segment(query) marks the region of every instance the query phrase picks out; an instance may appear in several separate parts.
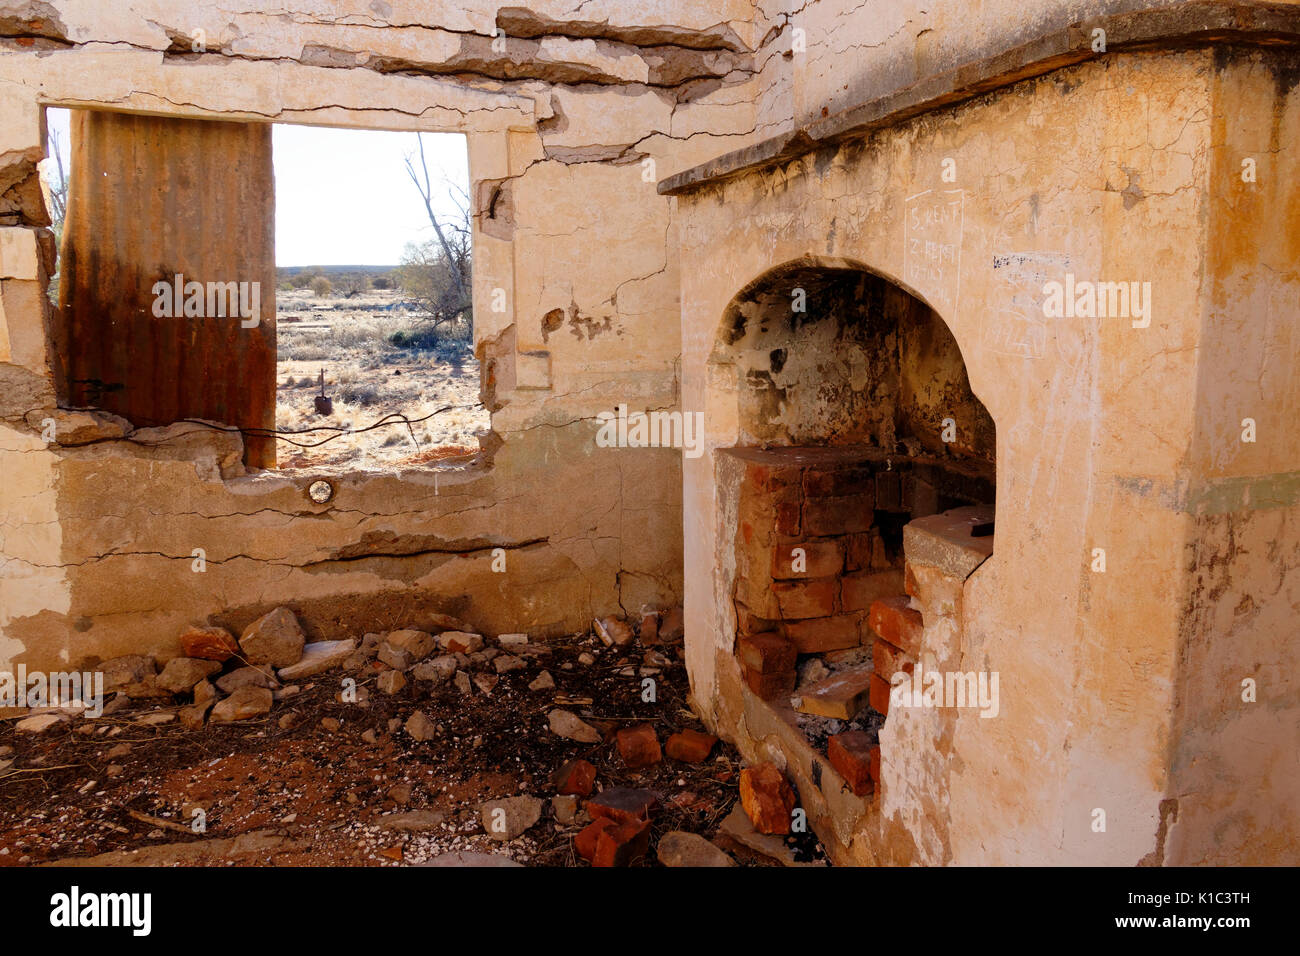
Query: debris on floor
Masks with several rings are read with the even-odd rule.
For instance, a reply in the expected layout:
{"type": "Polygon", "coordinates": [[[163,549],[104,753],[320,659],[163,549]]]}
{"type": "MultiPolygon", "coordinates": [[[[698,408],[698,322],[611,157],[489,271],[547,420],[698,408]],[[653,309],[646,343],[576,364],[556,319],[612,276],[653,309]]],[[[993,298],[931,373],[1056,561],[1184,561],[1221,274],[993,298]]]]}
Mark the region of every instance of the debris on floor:
{"type": "Polygon", "coordinates": [[[636,623],[602,618],[590,633],[542,643],[519,633],[486,638],[455,619],[341,641],[308,642],[293,611],[278,607],[235,636],[216,627],[191,628],[181,638],[184,655],[164,664],[140,655],[105,661],[104,713],[96,718],[67,706],[0,720],[0,865],[152,865],[703,866],[825,864],[825,854],[812,832],[789,833],[794,791],[770,764],[747,769],[734,749],[708,732],[688,708],[680,610],[647,614],[636,623]],[[748,786],[750,815],[740,805],[748,786]]]}

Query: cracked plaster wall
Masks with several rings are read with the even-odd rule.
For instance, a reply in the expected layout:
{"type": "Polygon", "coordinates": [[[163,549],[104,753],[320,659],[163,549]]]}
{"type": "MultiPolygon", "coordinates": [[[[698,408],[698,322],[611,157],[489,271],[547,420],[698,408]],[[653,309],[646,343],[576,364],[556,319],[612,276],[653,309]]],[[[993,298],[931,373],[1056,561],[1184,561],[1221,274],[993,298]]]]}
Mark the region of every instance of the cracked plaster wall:
{"type": "Polygon", "coordinates": [[[0,505],[0,662],[46,666],[143,651],[169,656],[184,625],[210,619],[237,627],[281,602],[298,609],[310,634],[321,638],[416,622],[433,611],[457,614],[477,628],[551,635],[583,629],[595,615],[669,606],[681,600],[680,452],[670,449],[599,449],[594,415],[621,402],[635,409],[676,407],[680,342],[672,203],[656,193],[656,180],[753,138],[753,72],[749,2],[532,4],[376,2],[350,10],[307,0],[267,13],[264,4],[3,0],[0,4],[0,294],[0,505]],[[468,139],[475,210],[476,340],[494,427],[480,460],[469,467],[339,474],[334,500],[318,507],[303,492],[316,473],[243,473],[229,436],[151,431],[74,447],[42,442],[41,423],[55,413],[43,289],[53,262],[34,165],[43,155],[42,105],[116,109],[172,116],[465,133],[468,139]],[[506,550],[506,574],[490,571],[495,548],[506,550]],[[507,294],[504,314],[488,306],[498,288],[507,294]],[[191,570],[196,547],[206,552],[206,572],[191,570]]]}
{"type": "Polygon", "coordinates": [[[769,267],[803,256],[875,269],[912,287],[947,321],[998,429],[998,551],[965,585],[960,660],[1003,673],[1003,721],[957,716],[943,782],[920,754],[886,753],[886,802],[892,776],[941,789],[919,845],[899,810],[863,809],[827,789],[841,859],[940,862],[1278,862],[1293,854],[1297,781],[1295,647],[1279,638],[1296,613],[1297,437],[1275,438],[1295,406],[1295,188],[1294,162],[1280,144],[1295,141],[1291,52],[1223,62],[1205,51],[1116,57],[1063,70],[675,202],[655,195],[642,161],[654,159],[653,180],[1092,16],[1183,5],[1167,0],[935,3],[840,0],[470,3],[374,1],[365,8],[302,0],[268,15],[251,0],[175,3],[0,0],[0,660],[40,663],[171,647],[178,626],[209,614],[236,627],[273,603],[298,604],[316,635],[404,623],[426,609],[452,611],[487,629],[566,630],[594,613],[678,598],[684,545],[690,669],[700,709],[752,755],[785,732],[744,725],[717,583],[712,455],[684,462],[673,451],[596,451],[592,415],[615,404],[703,409],[712,447],[735,443],[735,384],[707,362],[729,297],[769,267]],[[476,301],[507,288],[509,312],[477,308],[495,430],[487,462],[458,472],[347,475],[328,509],[307,502],[300,477],[236,475],[237,449],[211,439],[51,448],[27,414],[54,405],[41,295],[50,258],[33,164],[41,157],[41,103],[182,115],[467,133],[476,201],[476,301]],[[1146,339],[1117,326],[1044,325],[1022,289],[1066,265],[1079,273],[1150,271],[1161,308],[1146,339]],[[938,278],[910,280],[904,240],[909,197],[946,187],[936,177],[943,157],[956,158],[963,206],[959,261],[938,278]],[[1274,440],[1240,455],[1221,413],[1246,403],[1272,419],[1274,440]],[[1270,163],[1271,189],[1247,203],[1228,185],[1242,149],[1270,163]],[[1223,689],[1240,679],[1245,652],[1269,699],[1246,712],[1223,689]],[[1100,540],[1118,574],[1094,581],[1083,556],[1100,540]],[[514,573],[491,575],[485,553],[506,546],[514,573]],[[208,572],[189,572],[191,548],[208,549],[208,572]],[[1109,812],[1104,836],[1087,826],[1097,805],[1109,812]],[[193,30],[205,31],[208,52],[190,52],[193,30]],[[791,51],[794,27],[803,29],[807,52],[791,51]]]}

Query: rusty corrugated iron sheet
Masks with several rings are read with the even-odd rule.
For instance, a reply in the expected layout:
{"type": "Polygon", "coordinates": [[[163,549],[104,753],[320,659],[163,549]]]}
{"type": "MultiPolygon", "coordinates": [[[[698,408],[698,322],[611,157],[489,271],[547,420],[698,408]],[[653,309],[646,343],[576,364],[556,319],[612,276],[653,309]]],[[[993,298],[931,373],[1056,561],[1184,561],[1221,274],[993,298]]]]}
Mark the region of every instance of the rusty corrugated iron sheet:
{"type": "MultiPolygon", "coordinates": [[[[98,111],[73,110],[71,184],[62,248],[59,330],[61,394],[74,406],[94,406],[123,416],[138,426],[164,425],[186,418],[201,418],[246,428],[275,427],[276,350],[274,242],[274,188],[270,125],[181,119],[98,111]],[[182,301],[171,316],[155,316],[155,282],[174,284],[176,275],[204,285],[204,312],[218,300],[207,296],[208,283],[259,283],[260,313],[256,327],[242,328],[240,316],[185,316],[182,301]]],[[[275,466],[274,436],[245,435],[245,462],[254,467],[275,466]]],[[[251,303],[252,285],[245,285],[246,301],[251,303]]]]}

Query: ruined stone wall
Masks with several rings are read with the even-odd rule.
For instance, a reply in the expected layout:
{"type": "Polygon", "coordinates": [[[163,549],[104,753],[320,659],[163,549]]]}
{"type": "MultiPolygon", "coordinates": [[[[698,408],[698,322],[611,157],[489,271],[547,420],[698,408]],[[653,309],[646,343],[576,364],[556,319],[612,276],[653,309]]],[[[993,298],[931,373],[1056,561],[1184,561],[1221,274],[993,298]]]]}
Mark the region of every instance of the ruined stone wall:
{"type": "Polygon", "coordinates": [[[869,807],[844,797],[829,766],[743,690],[732,652],[736,626],[726,586],[735,577],[734,516],[717,496],[717,454],[685,463],[687,630],[688,660],[699,705],[749,756],[786,763],[822,836],[841,860],[973,864],[1294,861],[1293,823],[1281,820],[1300,783],[1289,748],[1296,724],[1293,630],[1282,622],[1295,614],[1295,434],[1253,447],[1239,442],[1244,405],[1274,416],[1295,396],[1295,196],[1287,187],[1291,158],[1276,159],[1293,120],[1295,50],[1237,57],[1204,47],[1099,56],[1016,83],[1023,62],[1008,59],[1002,87],[956,106],[933,107],[788,158],[779,145],[754,149],[755,168],[722,175],[723,161],[705,168],[697,185],[678,179],[683,258],[708,267],[683,273],[683,404],[705,410],[711,448],[735,445],[743,422],[736,366],[713,361],[733,297],[766,271],[796,261],[873,270],[917,294],[936,310],[956,337],[975,392],[997,427],[997,514],[994,552],[926,620],[926,641],[940,666],[1000,673],[1002,709],[995,720],[964,709],[944,718],[941,734],[882,732],[882,783],[869,807]],[[1102,280],[1152,282],[1150,324],[1139,317],[1046,318],[1043,286],[1068,274],[1102,280]],[[1242,204],[1242,153],[1267,166],[1274,185],[1242,204]],[[1255,673],[1271,687],[1265,704],[1242,703],[1240,679],[1255,673]],[[1238,129],[1226,102],[1239,86],[1253,118],[1238,129]],[[1094,571],[1096,548],[1105,549],[1106,571],[1094,571]]]}
{"type": "Polygon", "coordinates": [[[32,1],[0,4],[0,420],[0,662],[37,666],[138,652],[173,653],[180,628],[212,618],[237,627],[278,603],[295,608],[311,636],[326,637],[418,622],[433,610],[456,614],[482,630],[556,634],[585,628],[593,616],[676,604],[681,598],[680,452],[673,449],[597,449],[595,413],[623,402],[633,409],[677,406],[680,343],[672,202],[655,191],[658,179],[753,138],[752,6],[745,0],[587,4],[576,14],[565,4],[382,2],[343,6],[305,0],[269,14],[262,3],[32,1]],[[124,433],[120,423],[59,412],[51,368],[58,355],[43,294],[54,260],[34,164],[42,157],[43,105],[136,111],[164,116],[465,133],[474,195],[476,339],[494,431],[479,460],[465,467],[334,473],[335,497],[319,506],[304,494],[317,472],[244,472],[238,438],[191,427],[124,433]],[[490,570],[497,547],[507,555],[506,573],[490,570]],[[196,548],[206,555],[206,571],[192,571],[196,548]],[[50,418],[57,419],[54,443],[41,438],[50,418]]]}
{"type": "Polygon", "coordinates": [[[1300,440],[1294,427],[1297,226],[1295,5],[1122,0],[959,3],[750,0],[455,3],[376,1],[363,8],[301,0],[272,15],[251,2],[0,0],[0,666],[170,651],[181,626],[209,619],[238,628],[277,603],[295,608],[312,638],[399,626],[445,610],[482,629],[561,633],[600,614],[686,599],[688,660],[697,707],[749,756],[784,761],[831,852],[841,861],[946,863],[1294,862],[1297,720],[1295,619],[1300,440]],[[304,492],[315,474],[245,473],[238,438],[185,429],[137,430],[56,409],[45,285],[54,260],[34,165],[41,157],[43,104],[209,118],[466,133],[474,191],[476,334],[494,432],[480,461],[462,468],[334,475],[334,500],[318,506],[304,492]],[[720,455],[685,460],[673,449],[597,449],[594,415],[615,405],[704,411],[710,449],[734,446],[743,432],[736,364],[712,361],[736,293],[773,268],[793,262],[875,272],[924,300],[952,331],[977,395],[996,423],[998,508],[994,554],[966,579],[933,581],[923,642],[942,665],[1001,673],[1000,717],[963,712],[885,729],[877,794],[852,798],[793,728],[745,692],[733,652],[736,513],[717,494],[720,455]],[[1152,283],[1150,323],[1046,319],[1042,283],[1065,277],[1152,283]],[[700,163],[735,175],[690,186],[670,177],[700,163]],[[1089,25],[1104,19],[1112,51],[1089,51],[1089,25]],[[507,551],[508,573],[490,571],[495,547],[507,551]],[[1242,443],[1243,419],[1254,419],[1260,439],[1242,443]],[[1258,161],[1258,180],[1240,178],[1245,157],[1258,161]],[[191,571],[193,549],[206,551],[207,571],[191,571]]]}

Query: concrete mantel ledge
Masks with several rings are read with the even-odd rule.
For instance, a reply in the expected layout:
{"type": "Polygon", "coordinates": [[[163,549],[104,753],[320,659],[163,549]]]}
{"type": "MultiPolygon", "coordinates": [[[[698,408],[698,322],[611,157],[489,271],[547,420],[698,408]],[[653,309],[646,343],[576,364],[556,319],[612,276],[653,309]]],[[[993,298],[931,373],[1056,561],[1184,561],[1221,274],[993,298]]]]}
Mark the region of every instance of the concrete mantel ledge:
{"type": "Polygon", "coordinates": [[[1219,0],[1203,1],[1120,14],[1102,15],[1057,29],[1004,52],[931,77],[816,122],[719,156],[658,182],[659,194],[677,195],[793,160],[814,150],[842,142],[1025,80],[1108,54],[1220,44],[1300,45],[1300,8],[1291,4],[1226,2],[1219,0]],[[1093,52],[1093,29],[1105,30],[1106,53],[1093,52]]]}

